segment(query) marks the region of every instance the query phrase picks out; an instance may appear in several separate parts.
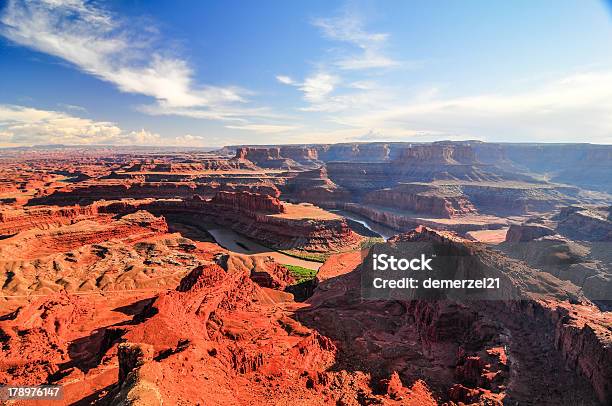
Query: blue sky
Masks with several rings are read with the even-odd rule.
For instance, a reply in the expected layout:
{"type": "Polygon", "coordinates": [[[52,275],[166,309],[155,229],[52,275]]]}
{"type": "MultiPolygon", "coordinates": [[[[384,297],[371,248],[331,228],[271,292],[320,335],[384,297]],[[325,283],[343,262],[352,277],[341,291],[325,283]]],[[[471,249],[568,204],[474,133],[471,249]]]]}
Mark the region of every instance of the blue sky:
{"type": "Polygon", "coordinates": [[[378,140],[401,141],[428,141],[444,139],[479,139],[488,141],[571,142],[612,143],[612,16],[609,1],[402,1],[185,1],[123,0],[101,1],[65,0],[1,0],[0,9],[0,146],[54,143],[75,144],[132,144],[207,146],[238,144],[346,142],[378,140]]]}

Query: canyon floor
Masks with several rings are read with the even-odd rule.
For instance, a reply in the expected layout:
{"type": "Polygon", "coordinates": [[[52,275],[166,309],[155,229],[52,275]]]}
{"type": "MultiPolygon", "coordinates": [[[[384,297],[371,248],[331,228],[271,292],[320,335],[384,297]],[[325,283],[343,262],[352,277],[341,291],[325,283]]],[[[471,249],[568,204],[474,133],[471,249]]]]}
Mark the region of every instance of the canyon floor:
{"type": "Polygon", "coordinates": [[[127,405],[612,405],[612,147],[583,144],[496,144],[475,142],[379,143],[273,146],[227,146],[217,151],[103,147],[87,148],[57,146],[0,150],[0,385],[62,385],[62,401],[7,401],[12,404],[127,405]],[[409,298],[373,299],[364,296],[363,283],[369,255],[379,249],[401,250],[408,244],[426,244],[436,256],[448,258],[441,272],[464,270],[477,278],[493,276],[502,281],[496,300],[425,300],[409,298]]]}

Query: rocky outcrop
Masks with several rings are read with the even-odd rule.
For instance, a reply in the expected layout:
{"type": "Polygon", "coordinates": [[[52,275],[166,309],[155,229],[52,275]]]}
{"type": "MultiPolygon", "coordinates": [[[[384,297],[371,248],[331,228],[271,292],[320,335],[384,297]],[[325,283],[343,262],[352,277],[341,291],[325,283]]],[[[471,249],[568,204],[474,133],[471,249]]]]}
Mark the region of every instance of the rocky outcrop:
{"type": "Polygon", "coordinates": [[[340,201],[348,201],[351,197],[351,193],[347,190],[337,185],[329,179],[327,172],[324,166],[319,168],[298,173],[293,177],[289,178],[282,189],[284,194],[292,199],[319,204],[327,204],[340,201]]]}
{"type": "Polygon", "coordinates": [[[211,204],[217,206],[225,206],[233,210],[245,212],[254,212],[270,214],[277,214],[285,212],[285,208],[279,199],[273,196],[244,192],[218,192],[210,201],[211,204]]]}
{"type": "Polygon", "coordinates": [[[262,168],[281,169],[286,169],[299,168],[300,164],[288,157],[281,156],[281,147],[260,148],[246,147],[242,147],[236,150],[236,154],[233,160],[247,160],[262,168]]]}
{"type": "Polygon", "coordinates": [[[589,207],[571,206],[562,209],[557,217],[558,224],[557,228],[560,233],[574,239],[588,241],[599,241],[612,242],[612,221],[610,218],[610,207],[589,207]]]}
{"type": "Polygon", "coordinates": [[[90,206],[75,206],[71,207],[46,207],[11,209],[0,210],[0,235],[9,235],[33,228],[43,229],[64,224],[70,224],[78,219],[95,218],[98,213],[96,207],[90,206]]]}
{"type": "Polygon", "coordinates": [[[610,266],[608,241],[596,241],[605,234],[599,226],[605,223],[604,217],[607,213],[605,209],[593,218],[593,212],[583,208],[575,207],[563,209],[562,215],[552,216],[552,219],[533,219],[520,225],[513,225],[509,228],[505,242],[499,246],[506,253],[514,258],[521,259],[533,267],[553,275],[563,280],[568,280],[577,286],[581,287],[586,296],[599,303],[607,303],[612,297],[612,270],[610,266]],[[576,212],[582,212],[578,216],[574,217],[576,212]],[[576,240],[585,239],[581,241],[573,241],[569,236],[576,240]],[[558,222],[553,219],[564,219],[558,222]],[[569,223],[564,223],[569,219],[569,223]]]}
{"type": "MultiPolygon", "coordinates": [[[[35,300],[27,306],[18,309],[0,321],[0,334],[3,349],[0,353],[0,383],[18,385],[37,385],[48,381],[59,369],[59,365],[70,361],[69,343],[73,337],[72,332],[92,314],[85,301],[65,294],[59,294],[55,296],[40,298],[35,300]]],[[[94,358],[98,355],[90,354],[89,356],[94,358]]]]}
{"type": "Polygon", "coordinates": [[[123,168],[125,172],[132,173],[195,173],[199,173],[205,171],[230,171],[238,169],[253,170],[258,168],[248,162],[243,160],[222,159],[217,157],[212,157],[208,158],[202,158],[192,162],[187,161],[185,162],[143,163],[134,163],[127,167],[123,168]]]}
{"type": "Polygon", "coordinates": [[[318,162],[318,150],[314,148],[303,146],[298,146],[289,145],[285,146],[280,146],[280,155],[287,158],[291,159],[301,164],[312,164],[318,162]]]}
{"type": "Polygon", "coordinates": [[[128,374],[145,363],[153,360],[154,352],[153,347],[147,344],[125,343],[118,344],[118,362],[119,366],[118,383],[121,385],[127,380],[128,374]]]}
{"type": "Polygon", "coordinates": [[[556,232],[552,229],[543,225],[525,223],[527,224],[518,225],[514,224],[510,226],[507,232],[505,241],[509,243],[528,242],[542,237],[556,234],[556,232]]]}
{"type": "MultiPolygon", "coordinates": [[[[191,273],[177,291],[161,294],[139,317],[145,321],[134,326],[123,337],[130,342],[143,343],[134,345],[120,344],[131,349],[136,346],[136,356],[122,358],[137,359],[129,365],[134,382],[123,383],[120,393],[111,393],[107,396],[116,402],[126,397],[124,386],[133,387],[144,382],[155,384],[160,376],[164,376],[164,389],[161,393],[164,401],[172,400],[193,404],[205,394],[206,398],[219,404],[262,403],[267,391],[237,391],[236,382],[250,382],[248,386],[264,388],[269,377],[288,389],[288,394],[274,394],[277,400],[299,396],[303,399],[316,399],[321,388],[308,387],[308,371],[323,371],[333,364],[336,349],[331,340],[294,322],[294,330],[289,329],[289,322],[272,300],[273,290],[258,287],[250,278],[248,269],[242,265],[242,258],[232,256],[223,260],[224,267],[213,264],[191,273]],[[145,345],[152,346],[156,354],[153,360],[144,360],[138,349],[145,345]],[[181,372],[189,359],[194,361],[187,377],[181,372]],[[189,390],[191,386],[198,386],[198,391],[189,390]]],[[[318,385],[328,386],[332,383],[321,373],[318,385]]]]}
{"type": "Polygon", "coordinates": [[[228,206],[224,205],[217,206],[213,203],[211,207],[215,213],[213,218],[215,222],[228,226],[240,233],[261,243],[266,246],[278,249],[289,250],[293,249],[316,252],[339,251],[356,248],[360,244],[362,237],[352,231],[344,219],[339,217],[325,219],[292,217],[290,212],[286,215],[275,215],[242,209],[227,210],[228,206]]]}
{"type": "Polygon", "coordinates": [[[451,273],[464,269],[502,278],[502,284],[508,292],[517,289],[524,293],[524,300],[471,301],[464,302],[442,301],[360,300],[358,287],[362,280],[360,266],[346,259],[335,261],[336,267],[347,264],[342,273],[336,269],[331,277],[322,278],[310,301],[311,307],[300,311],[300,320],[339,340],[338,350],[357,363],[364,362],[376,373],[382,373],[387,388],[394,379],[386,378],[401,369],[400,381],[411,381],[417,375],[431,382],[435,380],[449,389],[442,398],[458,402],[499,404],[503,401],[570,402],[609,403],[611,363],[607,361],[612,354],[612,338],[609,333],[609,317],[590,304],[571,304],[564,300],[570,286],[476,243],[469,242],[453,234],[421,228],[390,240],[390,244],[415,242],[431,244],[437,254],[453,258],[445,265],[451,273]],[[392,363],[385,362],[385,353],[393,349],[392,363]],[[427,365],[415,365],[415,360],[427,357],[427,365]],[[546,394],[538,394],[537,387],[549,387],[546,394]],[[439,373],[446,368],[453,371],[450,376],[439,373]],[[384,339],[374,331],[385,331],[384,339]]]}
{"type": "MultiPolygon", "coordinates": [[[[92,292],[110,290],[116,291],[158,288],[176,283],[185,272],[185,266],[198,263],[198,251],[194,243],[177,234],[168,234],[168,226],[164,218],[134,208],[128,213],[117,213],[115,217],[102,212],[98,216],[73,219],[73,224],[50,225],[44,229],[34,228],[21,231],[0,241],[0,282],[2,293],[8,297],[22,298],[31,295],[43,295],[61,291],[72,292],[92,292]]],[[[91,208],[97,211],[98,207],[91,208]]]]}
{"type": "Polygon", "coordinates": [[[433,164],[454,165],[459,164],[472,164],[477,163],[474,150],[469,145],[448,143],[441,142],[428,145],[414,145],[400,150],[399,155],[395,158],[394,162],[399,165],[416,164],[430,165],[433,164]]]}
{"type": "Polygon", "coordinates": [[[602,404],[608,404],[612,402],[612,350],[609,324],[610,316],[599,315],[589,307],[558,306],[547,304],[546,309],[555,325],[555,338],[556,348],[560,351],[569,367],[580,371],[590,381],[602,404]]]}
{"type": "Polygon", "coordinates": [[[482,212],[502,215],[523,214],[537,212],[548,212],[553,210],[557,207],[575,200],[571,198],[555,188],[544,185],[539,186],[534,184],[522,186],[514,185],[503,185],[488,184],[482,185],[470,184],[461,186],[462,193],[482,212]]]}
{"type": "Polygon", "coordinates": [[[450,218],[462,215],[476,213],[476,210],[469,200],[461,192],[459,188],[455,187],[439,187],[422,184],[401,184],[401,185],[391,188],[374,191],[365,195],[363,201],[370,204],[413,212],[437,217],[450,218]]]}
{"type": "Polygon", "coordinates": [[[85,220],[68,226],[43,230],[32,229],[18,234],[7,240],[0,248],[0,256],[8,258],[12,255],[18,255],[14,258],[25,259],[31,259],[53,254],[70,251],[79,247],[119,239],[143,239],[166,233],[168,229],[165,219],[144,211],[137,211],[126,215],[115,221],[102,217],[100,222],[85,220]]]}
{"type": "Polygon", "coordinates": [[[243,183],[211,182],[204,183],[188,182],[165,182],[138,182],[134,183],[112,182],[81,184],[77,186],[61,189],[47,196],[30,200],[29,205],[58,205],[62,206],[78,204],[83,205],[89,204],[102,200],[118,200],[128,198],[138,199],[155,198],[159,199],[178,198],[190,198],[194,195],[211,197],[220,191],[244,191],[263,194],[278,197],[281,192],[273,185],[260,182],[243,183]]]}
{"type": "Polygon", "coordinates": [[[260,266],[251,270],[251,279],[260,286],[275,289],[283,290],[288,286],[296,282],[295,280],[291,275],[288,269],[271,260],[266,261],[260,266]]]}
{"type": "Polygon", "coordinates": [[[368,205],[356,203],[346,203],[339,205],[342,210],[358,214],[374,222],[381,224],[394,230],[405,232],[413,229],[421,225],[432,227],[441,230],[448,230],[463,234],[470,231],[494,229],[499,229],[507,225],[507,221],[501,218],[488,216],[483,216],[471,217],[469,216],[457,217],[448,221],[444,218],[439,219],[429,218],[434,216],[418,215],[416,213],[404,212],[379,206],[368,205]]]}
{"type": "Polygon", "coordinates": [[[369,162],[382,162],[388,160],[390,156],[391,148],[387,143],[358,143],[353,144],[341,143],[342,144],[324,145],[316,146],[319,158],[323,161],[327,162],[344,161],[369,162]]]}
{"type": "Polygon", "coordinates": [[[197,196],[187,200],[152,200],[111,202],[99,207],[100,211],[107,213],[131,213],[137,210],[145,210],[159,215],[174,214],[190,214],[202,219],[228,227],[268,247],[286,250],[293,249],[317,252],[338,251],[356,248],[362,242],[362,237],[352,231],[344,219],[338,216],[334,216],[318,208],[311,209],[306,206],[288,206],[269,196],[244,193],[237,194],[219,194],[217,198],[206,200],[197,196]],[[299,214],[302,209],[315,212],[312,216],[299,214]],[[317,218],[325,213],[327,218],[317,218]]]}

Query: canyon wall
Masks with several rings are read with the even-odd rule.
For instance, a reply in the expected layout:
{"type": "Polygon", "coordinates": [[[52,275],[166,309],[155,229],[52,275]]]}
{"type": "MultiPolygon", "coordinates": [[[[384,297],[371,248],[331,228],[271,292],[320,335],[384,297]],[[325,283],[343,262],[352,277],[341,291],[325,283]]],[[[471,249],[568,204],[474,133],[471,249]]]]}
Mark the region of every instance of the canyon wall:
{"type": "Polygon", "coordinates": [[[332,202],[345,201],[350,201],[352,194],[348,190],[337,185],[329,179],[326,168],[320,167],[316,169],[300,172],[286,181],[285,185],[280,186],[283,195],[296,200],[320,204],[328,204],[332,202]]]}
{"type": "Polygon", "coordinates": [[[410,163],[421,164],[472,164],[477,163],[475,152],[469,145],[446,143],[434,143],[431,145],[415,145],[400,149],[398,156],[392,161],[398,164],[406,164],[410,163]]]}
{"type": "MultiPolygon", "coordinates": [[[[261,168],[282,169],[287,169],[298,168],[301,166],[297,162],[290,158],[281,155],[281,147],[260,148],[248,147],[243,147],[236,150],[236,154],[232,161],[246,161],[251,162],[261,168]]],[[[289,152],[297,152],[292,150],[289,152]]]]}
{"type": "Polygon", "coordinates": [[[210,197],[214,196],[218,191],[241,191],[254,192],[278,197],[281,192],[274,186],[263,182],[245,183],[227,183],[211,182],[207,183],[185,182],[141,182],[131,183],[114,182],[110,183],[84,184],[59,190],[47,196],[30,200],[29,205],[53,204],[58,205],[89,204],[101,200],[118,200],[126,198],[142,199],[147,198],[190,198],[195,195],[210,197]]]}
{"type": "Polygon", "coordinates": [[[482,217],[479,222],[479,218],[467,218],[463,219],[459,216],[457,221],[438,221],[435,219],[428,219],[425,214],[421,217],[414,214],[400,212],[377,206],[367,205],[356,203],[341,203],[335,206],[346,211],[358,214],[370,220],[398,231],[405,232],[413,229],[421,225],[427,226],[442,230],[448,230],[463,234],[472,231],[492,229],[499,229],[507,225],[507,221],[500,218],[482,217]]]}
{"type": "Polygon", "coordinates": [[[113,213],[129,213],[138,210],[144,210],[157,214],[189,214],[196,215],[198,219],[226,226],[268,247],[285,250],[294,249],[317,252],[338,251],[356,248],[362,242],[362,237],[352,231],[343,218],[293,218],[285,214],[285,207],[276,198],[244,192],[222,192],[211,199],[206,200],[197,196],[191,199],[124,201],[105,203],[99,207],[100,212],[113,213]]]}
{"type": "Polygon", "coordinates": [[[285,208],[278,198],[272,196],[246,192],[240,192],[242,193],[220,191],[216,193],[214,197],[210,201],[211,205],[216,206],[221,206],[226,207],[232,210],[244,212],[258,212],[268,214],[277,214],[285,212],[285,208]]]}
{"type": "Polygon", "coordinates": [[[487,213],[494,213],[502,215],[521,214],[532,212],[548,212],[575,200],[564,194],[555,188],[547,187],[539,187],[535,185],[516,186],[512,185],[507,186],[490,184],[480,185],[474,185],[470,184],[461,186],[461,190],[466,197],[481,211],[487,213]]]}
{"type": "MultiPolygon", "coordinates": [[[[361,163],[418,162],[456,163],[473,166],[478,168],[454,168],[447,174],[429,169],[406,171],[405,175],[414,175],[409,180],[449,179],[498,180],[502,178],[527,181],[535,181],[533,174],[546,175],[551,181],[576,185],[584,188],[612,193],[608,175],[612,169],[612,147],[605,145],[575,144],[508,144],[488,143],[477,141],[463,141],[459,142],[441,141],[432,143],[398,143],[386,142],[327,144],[292,146],[288,147],[310,151],[306,154],[313,158],[316,150],[317,159],[327,164],[343,162],[361,163]],[[428,178],[416,179],[417,174],[426,175],[428,178]]],[[[236,151],[241,147],[226,147],[225,151],[236,151]]],[[[329,172],[334,179],[337,167],[329,172]]],[[[295,156],[305,156],[301,152],[295,156]]]]}
{"type": "Polygon", "coordinates": [[[459,188],[447,187],[439,187],[422,184],[402,184],[392,188],[378,190],[370,192],[364,196],[363,202],[369,204],[391,208],[410,211],[416,213],[430,215],[437,217],[450,218],[467,214],[473,214],[477,212],[475,208],[465,195],[462,194],[459,188]]]}
{"type": "Polygon", "coordinates": [[[0,210],[0,235],[8,235],[17,233],[21,231],[36,228],[43,229],[64,224],[71,224],[75,219],[94,218],[98,213],[96,208],[91,206],[75,206],[71,207],[43,207],[12,209],[8,209],[0,210]]]}
{"type": "Polygon", "coordinates": [[[593,241],[612,242],[612,225],[611,206],[593,207],[588,207],[570,206],[562,209],[557,216],[558,226],[558,230],[561,234],[566,235],[573,239],[589,241],[593,241]]]}

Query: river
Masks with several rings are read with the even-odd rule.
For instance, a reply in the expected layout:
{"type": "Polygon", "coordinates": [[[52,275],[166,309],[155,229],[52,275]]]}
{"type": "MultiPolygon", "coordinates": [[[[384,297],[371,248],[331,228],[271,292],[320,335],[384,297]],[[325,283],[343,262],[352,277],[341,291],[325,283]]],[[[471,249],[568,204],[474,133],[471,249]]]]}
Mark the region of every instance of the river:
{"type": "Polygon", "coordinates": [[[310,261],[290,256],[271,249],[255,242],[242,235],[239,234],[230,229],[222,227],[211,227],[206,229],[217,243],[226,249],[238,253],[252,255],[270,256],[277,262],[281,264],[288,264],[303,267],[309,269],[318,270],[323,263],[310,261]]]}
{"type": "MultiPolygon", "coordinates": [[[[210,225],[205,228],[208,233],[212,236],[219,245],[230,251],[242,254],[252,255],[271,256],[277,263],[299,266],[309,269],[318,270],[323,263],[298,258],[287,255],[264,246],[228,228],[214,225],[210,225]]],[[[357,214],[351,213],[341,210],[330,210],[339,215],[356,222],[362,225],[369,230],[379,235],[386,240],[399,232],[392,229],[373,222],[357,214]]]]}
{"type": "Polygon", "coordinates": [[[386,240],[399,233],[399,232],[393,229],[380,224],[374,222],[358,214],[353,213],[342,210],[335,210],[329,210],[343,217],[349,219],[358,223],[362,225],[369,230],[377,234],[386,240]]]}

